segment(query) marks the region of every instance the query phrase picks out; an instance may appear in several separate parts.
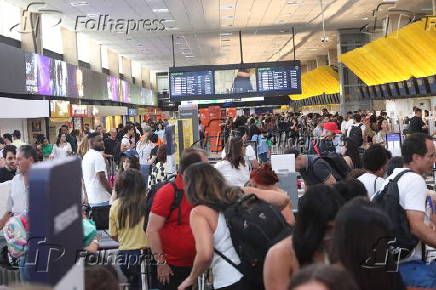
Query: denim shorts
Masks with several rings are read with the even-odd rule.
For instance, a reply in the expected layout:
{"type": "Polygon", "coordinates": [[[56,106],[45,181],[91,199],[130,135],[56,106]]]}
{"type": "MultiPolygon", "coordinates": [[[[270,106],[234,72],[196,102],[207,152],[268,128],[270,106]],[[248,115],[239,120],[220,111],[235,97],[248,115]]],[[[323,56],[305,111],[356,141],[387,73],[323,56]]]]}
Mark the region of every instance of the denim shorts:
{"type": "Polygon", "coordinates": [[[404,263],[400,264],[399,269],[404,282],[407,287],[412,287],[429,288],[436,289],[436,261],[429,263],[425,263],[420,260],[414,260],[404,263]]]}

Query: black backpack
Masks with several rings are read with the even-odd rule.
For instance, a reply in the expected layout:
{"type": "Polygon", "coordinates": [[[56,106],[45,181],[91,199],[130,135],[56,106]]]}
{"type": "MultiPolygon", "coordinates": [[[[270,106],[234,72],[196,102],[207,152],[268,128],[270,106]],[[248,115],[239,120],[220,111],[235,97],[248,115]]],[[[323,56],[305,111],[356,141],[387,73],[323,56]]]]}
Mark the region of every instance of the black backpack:
{"type": "Polygon", "coordinates": [[[401,252],[400,259],[406,258],[412,254],[414,249],[420,240],[412,234],[410,230],[410,226],[407,217],[406,212],[400,204],[399,201],[399,194],[398,181],[405,173],[414,172],[411,170],[405,170],[400,173],[385,186],[382,191],[380,191],[373,197],[373,202],[387,214],[390,219],[393,226],[394,234],[396,240],[390,245],[402,249],[401,252]]]}
{"type": "Polygon", "coordinates": [[[336,180],[337,181],[345,180],[347,177],[350,171],[350,169],[343,156],[335,152],[324,152],[326,153],[321,153],[319,158],[315,159],[314,164],[319,160],[321,159],[325,161],[329,164],[332,169],[332,173],[336,180]]]}
{"type": "Polygon", "coordinates": [[[360,147],[363,143],[363,136],[361,126],[362,128],[363,124],[359,124],[358,126],[351,126],[350,130],[349,139],[354,140],[352,141],[356,142],[356,145],[360,147]]]}
{"type": "Polygon", "coordinates": [[[263,282],[263,266],[266,255],[269,248],[286,237],[292,234],[292,229],[286,222],[280,211],[272,205],[257,198],[254,194],[242,196],[237,202],[227,206],[223,205],[219,206],[214,205],[209,207],[214,208],[224,214],[230,233],[233,245],[241,261],[238,266],[234,263],[222,253],[214,249],[217,254],[227,262],[243,274],[252,285],[256,287],[251,289],[264,289],[263,282]]]}
{"type": "Polygon", "coordinates": [[[154,198],[159,190],[165,185],[169,184],[173,185],[175,197],[170,209],[170,212],[168,216],[170,216],[173,210],[178,209],[178,225],[181,225],[181,212],[180,205],[184,194],[184,190],[178,189],[174,180],[173,180],[175,176],[171,176],[164,181],[152,186],[148,192],[146,197],[145,214],[144,226],[142,227],[146,230],[150,213],[152,208],[154,198]]]}

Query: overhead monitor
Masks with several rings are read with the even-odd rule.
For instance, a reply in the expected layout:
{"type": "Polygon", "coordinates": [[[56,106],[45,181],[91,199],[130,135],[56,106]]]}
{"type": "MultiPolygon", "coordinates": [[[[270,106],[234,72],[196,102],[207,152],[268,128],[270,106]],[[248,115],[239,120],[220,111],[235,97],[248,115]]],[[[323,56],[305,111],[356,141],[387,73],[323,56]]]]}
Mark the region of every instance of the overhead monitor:
{"type": "Polygon", "coordinates": [[[214,87],[213,78],[213,71],[192,71],[190,72],[170,72],[171,95],[175,97],[187,97],[194,96],[209,95],[213,94],[214,87]]]}
{"type": "Polygon", "coordinates": [[[257,73],[257,81],[259,92],[280,91],[295,91],[300,89],[301,85],[300,86],[301,73],[299,65],[291,65],[293,66],[279,67],[266,67],[258,68],[257,73]]]}
{"type": "Polygon", "coordinates": [[[248,69],[222,70],[215,71],[215,94],[234,94],[255,92],[257,91],[256,82],[256,68],[250,68],[248,69]]]}
{"type": "Polygon", "coordinates": [[[181,67],[172,67],[169,69],[170,99],[179,101],[196,100],[236,99],[246,97],[261,97],[284,96],[292,94],[301,94],[301,72],[300,61],[282,61],[278,62],[250,63],[241,64],[221,65],[181,67]]]}

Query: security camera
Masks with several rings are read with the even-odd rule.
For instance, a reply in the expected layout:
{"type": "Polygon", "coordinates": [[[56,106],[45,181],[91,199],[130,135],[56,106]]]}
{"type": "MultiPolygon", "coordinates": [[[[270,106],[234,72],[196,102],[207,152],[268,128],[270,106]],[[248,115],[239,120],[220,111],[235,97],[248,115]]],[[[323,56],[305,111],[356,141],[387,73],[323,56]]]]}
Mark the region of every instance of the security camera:
{"type": "Polygon", "coordinates": [[[328,42],[329,41],[329,37],[328,36],[325,36],[321,37],[321,42],[324,43],[328,42]]]}

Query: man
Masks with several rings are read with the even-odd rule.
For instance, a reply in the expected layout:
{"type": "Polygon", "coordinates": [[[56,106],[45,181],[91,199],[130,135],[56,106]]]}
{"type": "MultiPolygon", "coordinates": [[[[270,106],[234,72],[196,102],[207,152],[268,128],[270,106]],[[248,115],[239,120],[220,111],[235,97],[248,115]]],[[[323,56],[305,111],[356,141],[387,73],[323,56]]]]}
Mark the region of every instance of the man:
{"type": "Polygon", "coordinates": [[[5,133],[7,134],[3,134],[3,138],[5,146],[6,145],[12,145],[13,138],[11,134],[5,133]]]}
{"type": "Polygon", "coordinates": [[[324,118],[319,117],[317,121],[317,125],[315,129],[314,129],[312,133],[314,139],[315,138],[320,138],[322,136],[324,123],[325,123],[324,118]]]}
{"type": "Polygon", "coordinates": [[[343,124],[341,124],[341,128],[342,134],[347,135],[348,130],[349,130],[354,123],[353,116],[353,112],[349,111],[346,116],[346,122],[343,122],[343,124]]]}
{"type": "Polygon", "coordinates": [[[128,123],[124,129],[124,135],[121,141],[121,145],[120,149],[121,153],[135,148],[135,128],[133,125],[129,124],[128,123]]]}
{"type": "Polygon", "coordinates": [[[362,116],[359,114],[355,114],[353,117],[354,123],[349,129],[347,132],[347,137],[354,141],[357,145],[359,147],[363,145],[367,139],[365,135],[366,126],[363,124],[362,120],[362,116]]]}
{"type": "Polygon", "coordinates": [[[60,134],[65,134],[66,136],[66,141],[71,145],[72,151],[73,152],[77,152],[77,139],[70,134],[69,133],[69,129],[67,125],[62,125],[60,129],[60,134]]]}
{"type": "Polygon", "coordinates": [[[389,152],[385,148],[385,147],[378,144],[372,145],[364,152],[363,158],[363,162],[364,168],[367,172],[360,176],[358,180],[362,182],[367,190],[368,196],[370,198],[381,189],[385,182],[383,178],[385,174],[387,167],[387,163],[389,159],[389,152]]]}
{"type": "Polygon", "coordinates": [[[429,131],[425,128],[426,126],[422,119],[422,110],[419,108],[415,108],[415,116],[411,118],[409,124],[408,131],[410,134],[417,133],[426,133],[429,131]]]}
{"type": "Polygon", "coordinates": [[[87,196],[89,205],[92,207],[104,206],[109,205],[112,190],[107,177],[107,168],[105,160],[102,154],[105,148],[102,136],[97,133],[91,133],[88,135],[89,151],[84,155],[82,163],[83,178],[87,196]]]}
{"type": "Polygon", "coordinates": [[[300,173],[304,180],[307,186],[311,186],[319,184],[325,184],[327,185],[336,183],[336,179],[334,176],[334,172],[330,165],[326,161],[319,157],[315,155],[302,155],[299,151],[295,149],[287,150],[287,154],[295,154],[295,169],[300,173]]]}
{"type": "Polygon", "coordinates": [[[115,128],[112,128],[109,133],[109,134],[108,138],[104,139],[104,142],[105,148],[104,152],[108,158],[114,157],[116,152],[114,151],[117,144],[117,132],[115,128]]]}
{"type": "MultiPolygon", "coordinates": [[[[176,290],[179,285],[189,276],[193,263],[196,251],[194,239],[191,230],[189,220],[192,206],[187,200],[185,195],[183,195],[179,208],[172,211],[170,209],[175,197],[175,190],[173,184],[167,184],[158,190],[154,198],[146,233],[151,246],[152,253],[157,261],[158,273],[158,279],[163,286],[158,289],[165,290],[176,290]]],[[[178,189],[183,190],[183,173],[190,165],[199,162],[208,162],[208,159],[204,151],[191,149],[184,152],[180,164],[178,175],[176,177],[175,184],[178,189]]]]}
{"type": "Polygon", "coordinates": [[[83,130],[85,135],[92,133],[96,132],[95,131],[91,129],[90,130],[90,126],[87,122],[85,125],[84,123],[84,128],[83,130]]]}
{"type": "MultiPolygon", "coordinates": [[[[432,225],[436,224],[436,213],[426,215],[427,186],[423,175],[432,174],[433,164],[435,161],[435,148],[431,137],[420,133],[409,136],[404,142],[401,149],[404,162],[404,168],[395,168],[393,172],[388,178],[389,181],[394,178],[399,174],[408,169],[413,171],[404,174],[398,181],[399,203],[406,213],[410,231],[419,241],[410,257],[400,261],[400,270],[403,280],[408,288],[420,287],[428,289],[436,289],[436,281],[435,276],[436,266],[436,262],[426,263],[422,261],[422,243],[434,248],[436,247],[436,231],[432,225]]],[[[384,186],[388,184],[387,180],[384,186]]]]}
{"type": "Polygon", "coordinates": [[[17,148],[18,148],[22,145],[26,145],[21,139],[21,132],[18,130],[14,130],[12,135],[13,139],[12,145],[13,145],[17,148]]]}
{"type": "Polygon", "coordinates": [[[15,175],[11,182],[9,195],[8,198],[6,212],[3,217],[0,221],[0,226],[2,229],[4,225],[8,220],[11,215],[17,215],[29,212],[28,211],[29,177],[29,172],[33,164],[38,161],[38,157],[37,153],[33,147],[29,145],[22,145],[18,150],[17,154],[16,161],[18,168],[19,174],[15,175]]]}
{"type": "Polygon", "coordinates": [[[2,156],[4,160],[5,166],[6,167],[0,168],[0,183],[2,183],[7,181],[12,180],[15,175],[16,171],[16,147],[13,145],[6,145],[3,150],[2,152],[2,156]]]}

